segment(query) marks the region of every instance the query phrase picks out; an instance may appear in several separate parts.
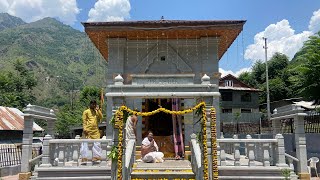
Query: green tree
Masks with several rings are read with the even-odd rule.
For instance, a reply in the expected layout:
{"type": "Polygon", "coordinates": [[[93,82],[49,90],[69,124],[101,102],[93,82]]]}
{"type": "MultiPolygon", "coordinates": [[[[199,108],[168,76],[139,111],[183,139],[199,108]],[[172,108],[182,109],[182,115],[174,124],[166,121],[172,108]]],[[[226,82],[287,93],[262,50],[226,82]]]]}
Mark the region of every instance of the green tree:
{"type": "Polygon", "coordinates": [[[6,72],[1,72],[0,75],[0,101],[2,106],[4,106],[15,107],[19,109],[23,109],[29,103],[33,103],[36,99],[32,92],[33,88],[37,85],[37,80],[36,80],[32,71],[27,69],[25,65],[19,60],[17,60],[14,64],[14,71],[6,72]]]}
{"type": "Polygon", "coordinates": [[[56,129],[59,135],[59,137],[68,138],[70,137],[70,132],[72,127],[81,126],[82,124],[82,114],[85,109],[88,108],[90,100],[96,100],[98,104],[100,101],[100,92],[99,88],[90,86],[86,86],[81,90],[79,98],[76,100],[72,108],[71,104],[67,104],[60,108],[57,114],[56,129]]]}
{"type": "Polygon", "coordinates": [[[320,32],[318,34],[310,37],[308,41],[305,42],[302,48],[296,55],[293,60],[294,66],[291,66],[290,71],[293,77],[290,77],[290,81],[292,82],[295,93],[300,95],[307,100],[314,100],[318,103],[320,103],[320,92],[319,94],[320,87],[320,83],[319,79],[320,75],[320,32]]]}
{"type": "Polygon", "coordinates": [[[239,80],[248,85],[252,87],[256,87],[257,85],[257,84],[256,80],[252,77],[252,73],[248,72],[244,72],[240,74],[238,78],[239,80]]]}

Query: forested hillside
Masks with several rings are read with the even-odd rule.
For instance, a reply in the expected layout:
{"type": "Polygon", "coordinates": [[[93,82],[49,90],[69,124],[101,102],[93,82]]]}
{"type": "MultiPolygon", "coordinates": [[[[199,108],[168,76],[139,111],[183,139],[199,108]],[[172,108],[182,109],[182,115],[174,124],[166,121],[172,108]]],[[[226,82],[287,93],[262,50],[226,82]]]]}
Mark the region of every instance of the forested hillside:
{"type": "Polygon", "coordinates": [[[84,86],[93,85],[101,88],[104,84],[104,76],[106,63],[88,38],[85,33],[74,29],[60,22],[53,18],[47,18],[31,23],[25,23],[19,18],[11,16],[5,13],[0,13],[0,62],[1,74],[8,72],[14,72],[14,64],[18,61],[25,65],[28,70],[32,71],[37,81],[36,86],[31,90],[34,96],[37,104],[51,107],[63,105],[71,101],[70,92],[74,97],[84,86]]]}

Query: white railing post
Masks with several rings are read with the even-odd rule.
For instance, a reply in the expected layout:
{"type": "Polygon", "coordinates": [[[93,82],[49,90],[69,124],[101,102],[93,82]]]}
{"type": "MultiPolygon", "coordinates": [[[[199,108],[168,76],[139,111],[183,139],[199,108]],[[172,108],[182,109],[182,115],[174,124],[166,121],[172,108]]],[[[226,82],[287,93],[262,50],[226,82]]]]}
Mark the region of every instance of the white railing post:
{"type": "Polygon", "coordinates": [[[255,144],[253,142],[249,142],[248,145],[248,154],[249,158],[248,156],[249,160],[248,164],[249,166],[253,166],[257,165],[255,163],[255,144]]]}
{"type": "MultiPolygon", "coordinates": [[[[245,143],[245,154],[248,158],[249,157],[248,144],[250,143],[245,143]]],[[[247,134],[249,135],[246,135],[246,139],[252,139],[251,135],[247,134]]]]}
{"type": "Polygon", "coordinates": [[[284,136],[283,138],[282,134],[277,134],[275,138],[277,139],[277,161],[276,165],[280,167],[287,167],[287,165],[285,161],[285,153],[284,140],[284,136]]]}
{"type": "Polygon", "coordinates": [[[40,167],[50,167],[52,166],[50,160],[51,162],[50,157],[50,142],[48,142],[52,139],[51,135],[47,135],[44,137],[43,146],[43,150],[42,165],[41,163],[40,167]]]}
{"type": "MultiPolygon", "coordinates": [[[[72,161],[73,159],[72,163],[72,166],[78,166],[79,164],[79,145],[78,143],[74,143],[72,146],[72,151],[73,149],[72,156],[72,161]]],[[[80,136],[78,135],[74,138],[78,140],[80,139],[80,136]]]]}
{"type": "MultiPolygon", "coordinates": [[[[235,161],[234,162],[234,166],[240,166],[240,154],[239,147],[240,149],[240,144],[241,143],[238,142],[234,143],[234,157],[235,161]]],[[[239,136],[235,135],[234,134],[233,139],[238,139],[238,137],[239,136]]]]}
{"type": "Polygon", "coordinates": [[[262,143],[263,157],[263,165],[266,166],[270,166],[270,162],[269,147],[269,143],[262,143]]]}
{"type": "Polygon", "coordinates": [[[65,165],[65,144],[63,143],[59,143],[58,146],[58,166],[61,167],[65,165]]]}
{"type": "MultiPolygon", "coordinates": [[[[222,143],[219,143],[220,147],[220,165],[222,166],[226,166],[226,155],[225,150],[226,144],[224,142],[220,142],[222,143]]],[[[221,139],[224,139],[223,133],[221,136],[221,139]]]]}
{"type": "MultiPolygon", "coordinates": [[[[102,153],[101,158],[101,164],[102,166],[106,166],[107,164],[107,149],[108,143],[106,142],[101,142],[102,153]]],[[[105,137],[104,135],[102,139],[106,139],[106,135],[105,137]]]]}

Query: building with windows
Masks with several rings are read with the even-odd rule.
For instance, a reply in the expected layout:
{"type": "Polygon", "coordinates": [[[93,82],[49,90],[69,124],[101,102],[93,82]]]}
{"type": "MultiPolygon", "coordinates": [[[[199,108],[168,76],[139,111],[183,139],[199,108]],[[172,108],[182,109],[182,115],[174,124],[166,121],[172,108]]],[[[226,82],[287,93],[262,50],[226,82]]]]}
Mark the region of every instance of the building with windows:
{"type": "Polygon", "coordinates": [[[253,88],[242,82],[234,76],[230,74],[220,78],[219,85],[219,91],[221,94],[220,104],[221,108],[221,128],[224,133],[245,133],[249,132],[249,131],[242,129],[245,127],[251,129],[250,132],[256,133],[259,133],[260,121],[261,114],[259,111],[259,94],[260,90],[253,88]],[[256,124],[254,128],[252,124],[256,124]]]}

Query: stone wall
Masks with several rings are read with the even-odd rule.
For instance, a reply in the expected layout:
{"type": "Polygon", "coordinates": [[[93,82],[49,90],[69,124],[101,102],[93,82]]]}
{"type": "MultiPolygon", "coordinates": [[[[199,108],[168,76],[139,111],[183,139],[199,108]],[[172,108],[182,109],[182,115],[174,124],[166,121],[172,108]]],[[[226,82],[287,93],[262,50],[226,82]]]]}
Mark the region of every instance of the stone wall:
{"type": "Polygon", "coordinates": [[[109,46],[108,68],[107,75],[107,84],[112,84],[113,78],[120,73],[124,79],[124,84],[131,83],[131,74],[185,74],[190,73],[195,74],[195,83],[201,83],[201,78],[205,73],[211,77],[218,72],[217,47],[218,38],[205,38],[198,39],[158,40],[128,40],[119,38],[113,39],[107,39],[106,42],[109,46]]]}

